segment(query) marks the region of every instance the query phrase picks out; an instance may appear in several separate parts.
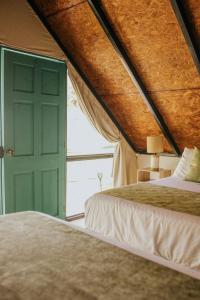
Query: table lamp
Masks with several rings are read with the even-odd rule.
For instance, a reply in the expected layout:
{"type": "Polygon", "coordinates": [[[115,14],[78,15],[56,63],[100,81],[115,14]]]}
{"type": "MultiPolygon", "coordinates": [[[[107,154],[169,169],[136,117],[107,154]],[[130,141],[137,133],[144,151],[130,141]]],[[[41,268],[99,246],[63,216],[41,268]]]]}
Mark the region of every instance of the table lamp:
{"type": "Polygon", "coordinates": [[[148,136],[147,139],[147,153],[151,153],[151,161],[150,166],[151,164],[151,169],[156,171],[159,170],[159,153],[163,152],[163,140],[162,136],[148,136]]]}

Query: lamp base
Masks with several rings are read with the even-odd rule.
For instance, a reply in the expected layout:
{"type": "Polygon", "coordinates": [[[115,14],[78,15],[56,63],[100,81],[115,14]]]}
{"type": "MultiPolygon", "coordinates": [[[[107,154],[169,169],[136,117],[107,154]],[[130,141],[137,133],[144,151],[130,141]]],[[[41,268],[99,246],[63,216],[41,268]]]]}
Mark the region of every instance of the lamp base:
{"type": "Polygon", "coordinates": [[[151,155],[150,167],[152,169],[150,170],[157,171],[159,170],[159,156],[160,155],[155,154],[151,155]]]}

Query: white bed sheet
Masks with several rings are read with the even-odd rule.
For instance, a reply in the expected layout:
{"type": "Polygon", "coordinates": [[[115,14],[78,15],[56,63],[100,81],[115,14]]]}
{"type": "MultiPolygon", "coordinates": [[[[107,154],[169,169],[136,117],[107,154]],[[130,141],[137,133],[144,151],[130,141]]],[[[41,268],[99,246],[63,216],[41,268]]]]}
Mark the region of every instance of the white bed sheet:
{"type": "MultiPolygon", "coordinates": [[[[110,239],[115,240],[137,250],[142,251],[150,255],[159,256],[164,259],[183,266],[191,268],[200,272],[200,217],[173,211],[149,205],[142,204],[102,194],[95,194],[86,201],[85,210],[85,220],[86,228],[103,236],[110,239]]],[[[152,183],[173,187],[196,192],[200,192],[200,185],[191,182],[187,182],[174,177],[171,177],[154,181],[152,183]]]]}
{"type": "Polygon", "coordinates": [[[172,176],[158,180],[150,181],[150,183],[160,185],[166,186],[174,188],[176,188],[189,191],[196,192],[200,193],[200,183],[190,182],[192,181],[186,181],[178,178],[174,176],[172,176]]]}

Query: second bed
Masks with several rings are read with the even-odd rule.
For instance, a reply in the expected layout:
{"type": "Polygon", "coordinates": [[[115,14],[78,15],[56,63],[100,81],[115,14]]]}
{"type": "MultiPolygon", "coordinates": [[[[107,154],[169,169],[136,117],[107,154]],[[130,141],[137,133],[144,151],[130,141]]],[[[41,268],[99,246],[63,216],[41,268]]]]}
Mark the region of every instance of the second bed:
{"type": "Polygon", "coordinates": [[[169,177],[164,179],[146,183],[108,190],[94,195],[86,201],[85,212],[85,220],[86,228],[109,238],[125,243],[134,248],[151,254],[156,255],[173,262],[196,270],[200,272],[200,184],[191,182],[187,182],[174,177],[169,177]]]}

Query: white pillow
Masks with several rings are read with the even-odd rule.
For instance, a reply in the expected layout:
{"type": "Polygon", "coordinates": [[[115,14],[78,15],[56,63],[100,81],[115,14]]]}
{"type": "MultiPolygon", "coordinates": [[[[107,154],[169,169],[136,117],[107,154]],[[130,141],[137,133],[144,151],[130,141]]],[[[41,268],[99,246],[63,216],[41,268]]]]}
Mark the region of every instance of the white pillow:
{"type": "Polygon", "coordinates": [[[192,160],[193,151],[194,149],[185,148],[181,158],[173,174],[173,176],[181,179],[184,179],[186,175],[187,171],[190,166],[191,158],[192,160]]]}

